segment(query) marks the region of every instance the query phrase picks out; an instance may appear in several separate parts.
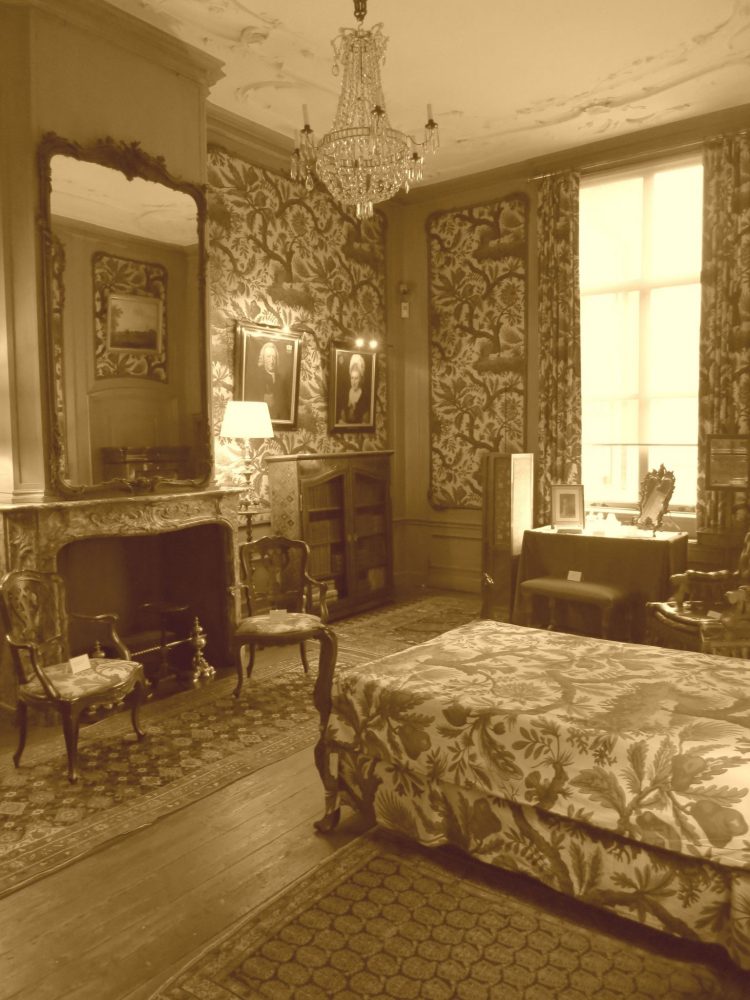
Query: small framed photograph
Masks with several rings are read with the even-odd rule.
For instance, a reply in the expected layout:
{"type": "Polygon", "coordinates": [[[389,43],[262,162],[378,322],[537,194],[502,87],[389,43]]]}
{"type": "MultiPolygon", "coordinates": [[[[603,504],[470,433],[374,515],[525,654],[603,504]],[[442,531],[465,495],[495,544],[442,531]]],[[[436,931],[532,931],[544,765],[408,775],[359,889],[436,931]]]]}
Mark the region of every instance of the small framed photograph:
{"type": "Polygon", "coordinates": [[[714,490],[747,490],[750,483],[750,437],[743,435],[709,435],[707,445],[706,488],[714,490]]]}
{"type": "Polygon", "coordinates": [[[255,325],[239,320],[236,325],[236,355],[235,398],[240,400],[263,401],[267,402],[273,426],[280,429],[294,429],[297,423],[301,357],[299,336],[277,328],[255,325]]]}
{"type": "Polygon", "coordinates": [[[375,350],[360,348],[334,342],[331,346],[329,377],[329,431],[348,433],[375,430],[376,371],[377,354],[375,350]]]}
{"type": "Polygon", "coordinates": [[[134,294],[113,293],[109,294],[107,302],[106,327],[106,349],[112,351],[123,351],[132,354],[158,354],[161,349],[163,320],[163,306],[162,299],[158,297],[134,294]]]}
{"type": "Polygon", "coordinates": [[[551,488],[551,523],[553,527],[560,529],[583,530],[585,526],[584,493],[583,485],[575,485],[553,484],[551,488]]]}

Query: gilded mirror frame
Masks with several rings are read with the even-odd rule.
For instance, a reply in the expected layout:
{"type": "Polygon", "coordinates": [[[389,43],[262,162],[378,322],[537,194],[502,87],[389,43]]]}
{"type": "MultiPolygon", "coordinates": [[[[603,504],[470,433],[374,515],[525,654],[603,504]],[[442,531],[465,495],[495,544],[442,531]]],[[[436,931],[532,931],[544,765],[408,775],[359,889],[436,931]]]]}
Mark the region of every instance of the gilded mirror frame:
{"type": "Polygon", "coordinates": [[[668,510],[670,501],[675,488],[675,475],[661,464],[658,469],[653,469],[644,476],[640,485],[639,506],[639,513],[634,523],[637,528],[651,530],[655,533],[661,526],[663,518],[668,510]]]}
{"type": "Polygon", "coordinates": [[[207,311],[206,307],[207,257],[205,236],[207,215],[205,189],[200,185],[180,180],[168,172],[164,159],[147,154],[137,142],[119,142],[109,137],[84,145],[63,138],[54,133],[45,133],[38,147],[38,167],[40,186],[39,215],[38,221],[41,283],[42,327],[42,354],[45,377],[45,403],[44,407],[48,488],[52,494],[66,498],[82,497],[105,493],[146,493],[166,489],[194,489],[203,487],[211,480],[213,471],[213,447],[210,418],[207,311]],[[62,244],[52,230],[52,159],[59,155],[111,168],[123,174],[129,181],[137,177],[160,184],[188,195],[195,202],[197,221],[198,264],[198,317],[200,399],[201,417],[193,469],[195,477],[184,479],[155,475],[130,478],[112,478],[89,484],[72,482],[70,478],[66,436],[63,367],[63,330],[65,253],[62,244]]]}

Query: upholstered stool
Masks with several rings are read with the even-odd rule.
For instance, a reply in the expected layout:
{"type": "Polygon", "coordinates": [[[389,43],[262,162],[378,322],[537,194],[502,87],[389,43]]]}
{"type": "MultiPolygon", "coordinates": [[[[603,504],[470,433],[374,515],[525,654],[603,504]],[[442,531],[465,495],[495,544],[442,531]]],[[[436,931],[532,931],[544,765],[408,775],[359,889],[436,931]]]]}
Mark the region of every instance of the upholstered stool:
{"type": "Polygon", "coordinates": [[[527,609],[526,620],[530,625],[530,605],[534,597],[546,599],[549,611],[548,629],[557,630],[559,622],[559,604],[569,603],[590,605],[599,609],[601,635],[605,638],[609,637],[612,614],[616,608],[629,609],[633,599],[632,595],[621,588],[606,584],[571,580],[551,577],[541,577],[525,580],[519,586],[527,609]]]}

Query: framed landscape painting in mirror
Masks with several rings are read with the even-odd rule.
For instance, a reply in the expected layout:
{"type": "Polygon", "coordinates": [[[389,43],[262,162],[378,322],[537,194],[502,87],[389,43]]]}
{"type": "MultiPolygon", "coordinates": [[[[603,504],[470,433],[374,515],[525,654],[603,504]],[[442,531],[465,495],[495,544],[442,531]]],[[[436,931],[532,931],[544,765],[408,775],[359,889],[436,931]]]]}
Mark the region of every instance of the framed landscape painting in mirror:
{"type": "Polygon", "coordinates": [[[377,354],[375,350],[350,346],[346,344],[334,342],[331,347],[329,374],[329,428],[331,432],[343,432],[347,433],[371,431],[375,429],[376,375],[377,354]]]}
{"type": "Polygon", "coordinates": [[[301,357],[300,350],[301,343],[299,335],[278,328],[256,325],[243,321],[238,321],[236,327],[236,354],[235,399],[267,402],[274,429],[295,429],[297,422],[301,357]]]}

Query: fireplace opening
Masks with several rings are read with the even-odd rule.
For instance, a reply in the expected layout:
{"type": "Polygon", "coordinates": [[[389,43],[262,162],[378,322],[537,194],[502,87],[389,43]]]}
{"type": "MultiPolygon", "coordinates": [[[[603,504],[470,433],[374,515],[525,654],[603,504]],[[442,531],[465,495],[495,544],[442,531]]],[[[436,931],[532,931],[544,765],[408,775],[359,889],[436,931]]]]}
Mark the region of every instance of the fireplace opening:
{"type": "MultiPolygon", "coordinates": [[[[57,556],[57,569],[65,582],[68,612],[90,615],[114,612],[118,617],[117,630],[122,637],[143,630],[146,617],[141,605],[148,603],[189,606],[190,624],[197,615],[206,639],[204,657],[214,668],[230,664],[230,632],[231,622],[229,561],[232,557],[231,531],[223,524],[213,523],[148,535],[91,537],[74,541],[61,548],[57,556]]],[[[170,652],[181,675],[192,656],[193,648],[186,644],[170,652]]],[[[85,649],[85,636],[81,625],[70,619],[71,649],[85,649]]]]}

